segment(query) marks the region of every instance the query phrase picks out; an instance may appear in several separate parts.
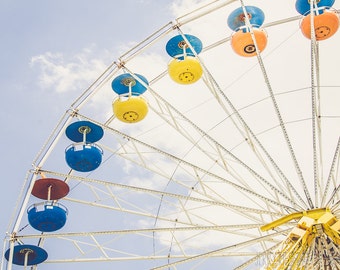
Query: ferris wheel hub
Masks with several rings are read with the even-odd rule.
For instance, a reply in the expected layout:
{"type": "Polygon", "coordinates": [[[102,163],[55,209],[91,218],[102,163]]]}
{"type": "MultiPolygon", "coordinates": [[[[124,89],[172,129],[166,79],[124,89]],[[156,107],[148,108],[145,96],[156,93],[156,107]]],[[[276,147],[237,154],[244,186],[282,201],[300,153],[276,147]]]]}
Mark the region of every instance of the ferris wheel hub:
{"type": "MultiPolygon", "coordinates": [[[[287,269],[283,266],[294,264],[295,257],[305,253],[307,249],[313,246],[314,252],[317,253],[324,254],[324,248],[317,247],[317,243],[328,243],[333,242],[336,247],[340,244],[340,222],[328,208],[319,208],[302,212],[298,212],[287,215],[271,223],[261,227],[262,230],[267,230],[284,224],[287,223],[293,219],[300,219],[297,224],[288,234],[285,241],[282,241],[281,245],[275,252],[275,256],[268,265],[266,269],[287,269]]],[[[330,253],[335,253],[335,249],[329,249],[330,253]]],[[[329,254],[326,257],[322,256],[323,260],[327,260],[329,254]]]]}

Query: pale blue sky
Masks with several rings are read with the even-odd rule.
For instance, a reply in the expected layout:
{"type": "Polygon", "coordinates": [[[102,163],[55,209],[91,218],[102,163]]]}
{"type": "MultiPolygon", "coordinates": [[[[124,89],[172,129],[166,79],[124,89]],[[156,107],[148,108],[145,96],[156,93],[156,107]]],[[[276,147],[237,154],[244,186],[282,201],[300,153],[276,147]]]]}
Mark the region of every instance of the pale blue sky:
{"type": "Polygon", "coordinates": [[[0,61],[3,66],[0,76],[2,99],[0,119],[3,124],[1,138],[1,147],[3,151],[1,166],[3,173],[3,185],[0,202],[4,207],[0,221],[0,231],[5,231],[20,188],[32,161],[59,118],[68,107],[74,98],[85,89],[81,88],[70,93],[57,94],[53,88],[44,88],[39,83],[40,70],[38,65],[32,64],[32,58],[49,52],[53,54],[61,54],[66,62],[87,48],[93,48],[90,57],[94,59],[105,50],[107,58],[104,64],[109,65],[119,54],[119,47],[127,43],[139,41],[173,19],[170,9],[171,1],[136,1],[132,0],[124,1],[112,1],[108,0],[98,1],[46,1],[38,0],[34,1],[0,0],[0,30],[1,36],[0,51],[0,61]]]}

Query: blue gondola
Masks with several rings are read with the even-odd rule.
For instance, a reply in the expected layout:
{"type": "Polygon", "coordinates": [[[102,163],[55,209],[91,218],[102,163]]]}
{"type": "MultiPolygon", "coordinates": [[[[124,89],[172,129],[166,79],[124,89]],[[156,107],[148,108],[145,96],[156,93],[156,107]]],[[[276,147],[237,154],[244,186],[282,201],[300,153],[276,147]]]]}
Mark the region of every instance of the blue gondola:
{"type": "Polygon", "coordinates": [[[131,88],[131,95],[138,96],[144,93],[147,89],[146,85],[148,85],[149,84],[147,79],[143,76],[139,74],[134,74],[134,76],[128,73],[126,73],[116,77],[112,82],[111,86],[112,86],[113,91],[117,93],[118,95],[122,95],[129,94],[131,88]],[[134,78],[135,75],[138,79],[134,78]],[[143,83],[139,82],[140,79],[143,83]]]}
{"type": "Polygon", "coordinates": [[[67,137],[71,140],[75,142],[83,142],[85,133],[86,143],[93,143],[98,141],[102,138],[104,133],[103,129],[99,126],[91,122],[87,121],[78,121],[69,125],[66,129],[65,133],[67,137]]]}
{"type": "Polygon", "coordinates": [[[66,207],[61,204],[57,203],[47,202],[42,203],[33,205],[27,210],[29,223],[34,228],[42,232],[51,232],[56,231],[60,229],[65,225],[67,217],[68,212],[66,207]]]}
{"type": "Polygon", "coordinates": [[[94,144],[89,144],[77,143],[69,146],[65,151],[65,155],[66,161],[70,168],[80,172],[87,172],[92,171],[96,169],[101,165],[102,159],[103,151],[98,145],[94,144]]]}
{"type": "MultiPolygon", "coordinates": [[[[18,245],[14,247],[13,252],[13,256],[12,263],[18,265],[27,266],[36,265],[41,263],[45,261],[48,257],[48,255],[46,251],[40,247],[32,245],[26,245],[28,244],[24,245],[18,245]]],[[[5,257],[8,262],[10,255],[10,249],[8,249],[5,254],[5,257]]]]}
{"type": "MultiPolygon", "coordinates": [[[[296,10],[302,15],[308,15],[310,12],[310,0],[297,0],[295,6],[296,10]]],[[[336,0],[320,0],[316,1],[316,8],[321,9],[317,12],[321,14],[323,12],[322,9],[324,8],[328,8],[332,7],[335,1],[336,0]]]]}
{"type": "MultiPolygon", "coordinates": [[[[228,25],[233,31],[237,31],[241,29],[245,29],[246,32],[246,24],[245,15],[242,7],[235,9],[228,17],[227,21],[228,25]]],[[[260,8],[253,6],[245,6],[246,12],[247,12],[249,21],[252,26],[258,28],[262,26],[265,18],[265,16],[263,12],[260,8]]]]}
{"type": "Polygon", "coordinates": [[[185,40],[182,35],[178,35],[172,38],[167,42],[166,46],[166,50],[168,54],[172,57],[182,60],[183,60],[184,56],[184,51],[187,56],[195,56],[195,54],[199,54],[202,50],[203,49],[203,45],[201,41],[198,37],[192,35],[186,34],[184,36],[190,44],[190,45],[189,47],[187,43],[185,40]],[[192,47],[194,49],[195,53],[191,50],[190,46],[192,47]]]}

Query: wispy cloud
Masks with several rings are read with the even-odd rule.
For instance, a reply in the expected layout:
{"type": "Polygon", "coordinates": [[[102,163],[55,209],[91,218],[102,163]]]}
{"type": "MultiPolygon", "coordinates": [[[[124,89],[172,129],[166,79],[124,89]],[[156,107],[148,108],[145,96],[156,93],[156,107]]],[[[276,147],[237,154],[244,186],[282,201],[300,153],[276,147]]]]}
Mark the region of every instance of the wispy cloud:
{"type": "Polygon", "coordinates": [[[40,69],[40,73],[38,78],[39,84],[42,88],[53,88],[55,91],[60,93],[68,91],[73,91],[82,89],[97,77],[101,71],[105,69],[106,65],[102,59],[95,56],[94,51],[90,48],[86,48],[81,52],[73,56],[69,56],[58,52],[47,52],[43,54],[32,57],[31,62],[32,67],[40,69]]]}
{"type": "Polygon", "coordinates": [[[171,10],[175,17],[181,16],[187,12],[192,11],[193,7],[195,7],[199,4],[208,1],[196,0],[176,0],[175,2],[174,0],[171,6],[171,10]]]}

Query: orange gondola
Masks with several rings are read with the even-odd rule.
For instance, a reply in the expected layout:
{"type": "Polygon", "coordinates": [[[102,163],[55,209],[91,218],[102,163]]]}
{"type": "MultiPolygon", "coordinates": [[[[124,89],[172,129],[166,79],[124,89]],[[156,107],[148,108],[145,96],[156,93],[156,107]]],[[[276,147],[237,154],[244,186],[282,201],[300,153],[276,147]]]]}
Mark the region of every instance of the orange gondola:
{"type": "MultiPolygon", "coordinates": [[[[337,14],[335,12],[331,11],[326,11],[322,13],[322,14],[314,16],[314,21],[315,37],[318,41],[327,39],[334,35],[337,31],[339,27],[339,18],[337,14]]],[[[301,24],[301,30],[304,36],[310,39],[311,39],[311,15],[309,14],[302,19],[301,24]]]]}
{"type": "MultiPolygon", "coordinates": [[[[256,47],[253,40],[251,32],[247,32],[242,30],[238,30],[240,31],[235,32],[232,37],[231,40],[231,45],[234,51],[238,54],[242,56],[247,57],[255,56],[256,54],[256,47]]],[[[267,35],[265,31],[261,29],[253,29],[253,31],[256,42],[257,47],[259,51],[263,51],[265,48],[267,44],[267,35]]]]}

